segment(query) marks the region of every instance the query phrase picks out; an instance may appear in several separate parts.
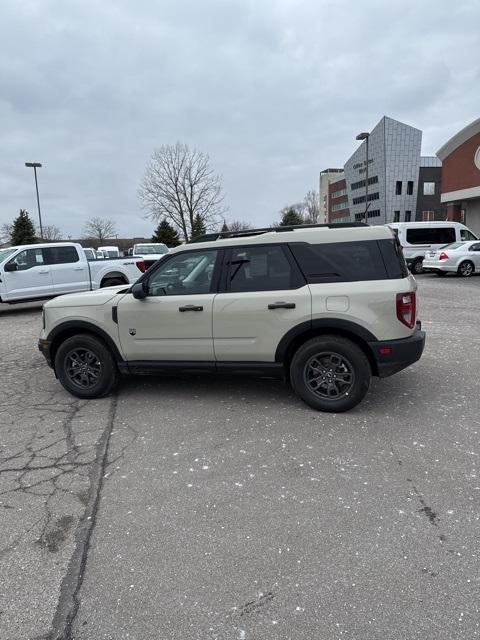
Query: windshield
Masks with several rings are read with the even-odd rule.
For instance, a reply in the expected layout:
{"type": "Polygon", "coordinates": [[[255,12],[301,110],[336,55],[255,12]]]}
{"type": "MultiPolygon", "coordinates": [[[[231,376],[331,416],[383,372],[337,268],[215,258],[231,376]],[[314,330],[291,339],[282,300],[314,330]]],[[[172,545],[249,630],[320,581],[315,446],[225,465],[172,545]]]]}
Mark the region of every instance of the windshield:
{"type": "Polygon", "coordinates": [[[135,253],[140,254],[164,254],[168,252],[168,247],[164,244],[153,244],[149,245],[136,245],[135,253]]]}
{"type": "Polygon", "coordinates": [[[0,250],[0,263],[10,255],[16,251],[16,249],[14,248],[6,248],[0,250]]]}

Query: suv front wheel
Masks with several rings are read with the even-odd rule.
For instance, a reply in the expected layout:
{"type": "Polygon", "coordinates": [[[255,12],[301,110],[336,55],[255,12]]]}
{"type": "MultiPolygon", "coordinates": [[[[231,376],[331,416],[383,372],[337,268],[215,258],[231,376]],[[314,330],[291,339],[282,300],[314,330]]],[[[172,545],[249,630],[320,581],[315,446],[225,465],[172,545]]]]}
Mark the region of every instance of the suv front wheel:
{"type": "Polygon", "coordinates": [[[116,385],[118,378],[118,373],[116,365],[111,353],[104,343],[96,337],[86,334],[80,334],[66,339],[59,347],[55,355],[55,371],[63,387],[73,395],[79,398],[97,398],[107,395],[116,385]]]}
{"type": "Polygon", "coordinates": [[[353,342],[343,337],[332,335],[326,335],[311,339],[298,348],[294,355],[290,367],[290,379],[295,392],[309,405],[315,409],[327,412],[344,412],[354,407],[362,401],[369,388],[371,377],[371,369],[367,358],[361,349],[353,342]]]}

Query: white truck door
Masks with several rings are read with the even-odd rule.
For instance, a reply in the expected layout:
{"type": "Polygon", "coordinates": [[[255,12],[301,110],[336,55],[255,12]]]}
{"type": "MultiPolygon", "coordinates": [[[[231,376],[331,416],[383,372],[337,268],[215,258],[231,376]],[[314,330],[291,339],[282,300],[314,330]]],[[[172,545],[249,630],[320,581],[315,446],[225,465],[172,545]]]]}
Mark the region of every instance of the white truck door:
{"type": "Polygon", "coordinates": [[[90,281],[88,265],[87,261],[81,256],[75,246],[54,246],[43,249],[45,260],[51,269],[54,295],[82,291],[90,290],[90,281]]]}
{"type": "Polygon", "coordinates": [[[5,263],[1,275],[4,285],[6,294],[4,298],[8,301],[24,299],[40,298],[53,296],[53,285],[50,267],[45,262],[42,248],[31,248],[22,250],[5,263]]]}

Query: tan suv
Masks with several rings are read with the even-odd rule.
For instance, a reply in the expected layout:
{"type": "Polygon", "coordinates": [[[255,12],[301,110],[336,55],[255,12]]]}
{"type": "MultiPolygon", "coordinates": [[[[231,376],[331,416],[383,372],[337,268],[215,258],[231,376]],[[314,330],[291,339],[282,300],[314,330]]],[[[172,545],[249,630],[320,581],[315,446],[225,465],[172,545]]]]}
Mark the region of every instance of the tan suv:
{"type": "Polygon", "coordinates": [[[388,227],[371,227],[359,223],[284,227],[208,235],[172,250],[130,287],[118,287],[57,298],[44,304],[44,326],[39,345],[63,386],[76,397],[91,398],[107,395],[115,386],[119,373],[240,372],[262,376],[288,377],[296,393],[315,410],[343,412],[357,405],[367,393],[372,375],[386,377],[420,359],[426,338],[416,319],[416,281],[408,272],[397,238],[388,227]]]}

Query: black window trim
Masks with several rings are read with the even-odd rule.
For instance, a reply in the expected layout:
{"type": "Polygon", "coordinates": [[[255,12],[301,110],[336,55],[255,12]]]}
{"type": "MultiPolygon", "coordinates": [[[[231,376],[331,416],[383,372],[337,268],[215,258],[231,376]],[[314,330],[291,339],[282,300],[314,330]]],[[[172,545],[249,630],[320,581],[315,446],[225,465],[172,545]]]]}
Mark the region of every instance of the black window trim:
{"type": "MultiPolygon", "coordinates": [[[[197,253],[204,253],[208,251],[217,251],[217,256],[213,272],[210,290],[209,292],[195,294],[191,293],[185,293],[185,295],[209,295],[213,293],[218,293],[220,288],[220,277],[225,251],[225,247],[210,247],[202,249],[195,247],[197,248],[175,252],[160,260],[150,267],[134,284],[139,283],[145,283],[148,288],[148,280],[161,268],[173,259],[179,256],[197,253]]],[[[170,297],[168,296],[151,296],[154,297],[170,297]]],[[[131,293],[131,288],[130,288],[127,293],[131,293]]],[[[175,294],[179,296],[184,294],[175,294]]]]}
{"type": "Polygon", "coordinates": [[[307,282],[292,253],[287,243],[277,243],[241,244],[226,248],[222,277],[219,293],[248,293],[278,291],[274,289],[267,289],[238,292],[232,292],[228,276],[232,252],[239,249],[262,248],[266,248],[279,247],[282,251],[288,262],[291,270],[291,285],[289,290],[296,290],[306,286],[307,282]]]}

